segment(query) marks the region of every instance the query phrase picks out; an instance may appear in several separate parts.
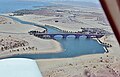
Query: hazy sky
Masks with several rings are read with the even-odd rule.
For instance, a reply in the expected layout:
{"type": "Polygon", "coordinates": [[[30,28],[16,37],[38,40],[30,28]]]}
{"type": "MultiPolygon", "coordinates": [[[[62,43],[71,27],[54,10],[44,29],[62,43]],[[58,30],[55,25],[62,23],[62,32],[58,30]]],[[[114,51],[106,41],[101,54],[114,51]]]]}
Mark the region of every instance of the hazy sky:
{"type": "Polygon", "coordinates": [[[90,2],[99,3],[99,0],[16,0],[19,1],[79,1],[90,2]]]}

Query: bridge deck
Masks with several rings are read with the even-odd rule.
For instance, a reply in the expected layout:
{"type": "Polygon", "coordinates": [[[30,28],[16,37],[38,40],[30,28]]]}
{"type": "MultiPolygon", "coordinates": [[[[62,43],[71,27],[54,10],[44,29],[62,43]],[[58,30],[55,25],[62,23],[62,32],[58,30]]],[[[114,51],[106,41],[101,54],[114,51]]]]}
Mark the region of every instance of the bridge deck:
{"type": "Polygon", "coordinates": [[[76,37],[74,38],[79,38],[81,36],[87,36],[87,38],[100,38],[104,36],[103,34],[90,34],[76,33],[58,33],[60,34],[54,33],[55,34],[51,33],[33,33],[33,35],[41,38],[55,38],[56,35],[60,35],[64,38],[66,38],[70,35],[74,35],[76,37]]]}
{"type": "Polygon", "coordinates": [[[67,33],[50,33],[38,32],[34,31],[36,32],[33,31],[28,32],[31,34],[42,35],[88,35],[88,36],[92,35],[90,36],[94,35],[98,36],[96,35],[104,35],[106,34],[93,33],[81,33],[83,32],[79,33],[75,32],[77,33],[69,33],[71,32],[67,33]]]}

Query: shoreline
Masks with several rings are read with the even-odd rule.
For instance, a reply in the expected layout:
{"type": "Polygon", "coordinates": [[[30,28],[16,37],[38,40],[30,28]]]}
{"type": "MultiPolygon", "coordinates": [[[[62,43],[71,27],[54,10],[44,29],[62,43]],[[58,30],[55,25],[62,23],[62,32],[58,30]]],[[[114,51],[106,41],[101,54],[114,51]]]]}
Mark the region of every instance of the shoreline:
{"type": "MultiPolygon", "coordinates": [[[[103,46],[103,48],[105,51],[105,53],[109,53],[108,47],[103,46]]],[[[95,40],[101,45],[103,45],[101,40],[97,38],[95,40]]]]}
{"type": "Polygon", "coordinates": [[[105,53],[109,53],[109,49],[108,51],[107,47],[103,47],[105,51],[105,53]]]}
{"type": "MultiPolygon", "coordinates": [[[[44,6],[44,2],[42,6],[36,6],[35,9],[29,9],[31,8],[26,9],[22,8],[28,6],[35,5],[34,1],[37,1],[35,0],[24,0],[26,1],[20,4],[21,5],[25,5],[25,6],[18,7],[22,9],[17,9],[16,5],[12,10],[16,9],[17,10],[11,13],[10,12],[5,14],[5,13],[0,14],[0,59],[13,58],[21,58],[21,57],[33,59],[36,63],[38,68],[40,68],[36,70],[41,73],[43,77],[119,77],[120,75],[120,47],[116,39],[104,12],[102,8],[99,6],[97,6],[101,4],[91,2],[81,1],[58,1],[52,1],[53,5],[48,6],[44,6]],[[61,39],[43,39],[39,37],[47,37],[43,35],[39,35],[36,37],[33,35],[28,34],[31,33],[40,33],[44,32],[47,33],[47,28],[50,33],[57,33],[60,29],[60,33],[62,31],[67,33],[68,32],[73,33],[71,32],[77,33],[77,32],[81,33],[90,34],[106,34],[106,35],[100,38],[95,38],[85,39],[85,37],[77,39],[78,40],[68,39],[64,40],[60,38],[61,39]],[[6,21],[1,23],[1,19],[2,21],[5,16],[5,20],[6,21]],[[29,4],[29,1],[31,5],[26,5],[24,4],[29,4]],[[1,15],[3,15],[3,18],[1,18],[1,15]],[[57,32],[56,28],[59,29],[57,32]],[[44,26],[49,25],[46,27],[44,26]],[[33,1],[33,3],[30,2],[33,1]],[[67,51],[69,52],[64,52],[67,51]],[[60,6],[59,3],[60,2],[60,6]]],[[[8,9],[9,4],[8,7],[0,7],[4,9],[8,9]]],[[[41,1],[40,3],[36,5],[42,5],[41,1]]],[[[14,4],[19,4],[19,0],[18,3],[14,4]]],[[[27,74],[26,70],[25,71],[27,74]]]]}
{"type": "MultiPolygon", "coordinates": [[[[24,54],[46,54],[46,53],[59,53],[59,52],[63,52],[63,49],[61,47],[60,43],[57,41],[56,40],[50,39],[49,40],[44,40],[43,42],[50,42],[50,46],[52,44],[52,47],[45,47],[39,50],[26,50],[26,51],[22,51],[21,49],[22,49],[23,47],[18,47],[19,48],[9,49],[9,50],[5,51],[4,52],[1,52],[1,54],[0,57],[6,57],[6,54],[7,56],[12,56],[12,55],[19,55],[19,54],[23,54],[24,55],[24,54]],[[16,52],[11,52],[9,50],[15,50],[18,49],[21,50],[21,52],[20,51],[16,51],[16,52]],[[3,55],[3,56],[2,56],[3,55]]],[[[16,36],[17,34],[9,34],[9,35],[18,37],[19,39],[18,40],[24,37],[27,36],[28,38],[24,38],[26,41],[28,38],[31,38],[35,40],[36,39],[36,41],[42,41],[43,39],[39,40],[40,38],[37,38],[38,37],[30,36],[29,34],[19,34],[19,36],[16,36]],[[22,37],[21,37],[22,36],[22,37]],[[19,37],[20,37],[20,38],[19,37]]],[[[8,34],[5,34],[5,33],[0,33],[1,34],[0,37],[4,37],[4,38],[7,38],[8,37],[8,34]],[[4,36],[3,36],[4,35],[4,36]],[[7,37],[6,36],[7,36],[7,37]]],[[[16,40],[18,38],[12,37],[13,39],[15,38],[16,40]]],[[[25,48],[29,47],[29,46],[25,46],[25,48]]],[[[30,42],[28,41],[30,43],[30,42]]],[[[31,42],[32,43],[32,41],[31,42]]],[[[30,44],[31,45],[31,44],[30,44]]],[[[34,45],[33,45],[34,46],[34,45]]]]}
{"type": "MultiPolygon", "coordinates": [[[[99,39],[96,39],[99,44],[103,44],[101,43],[102,40],[99,39]]],[[[38,24],[39,25],[45,26],[46,24],[39,24],[39,23],[36,23],[33,21],[33,23],[38,24]]],[[[19,19],[22,20],[21,18],[18,17],[14,17],[19,19]]],[[[32,22],[27,20],[24,20],[28,22],[32,22]]],[[[51,25],[48,26],[55,27],[51,25]]],[[[106,49],[104,48],[106,52],[106,49]]],[[[108,49],[107,50],[108,50],[108,49]]]]}
{"type": "MultiPolygon", "coordinates": [[[[31,23],[34,23],[38,25],[45,26],[47,25],[48,26],[56,28],[60,30],[64,30],[62,29],[61,29],[55,26],[48,24],[42,23],[44,24],[35,23],[34,21],[31,23]]],[[[96,38],[93,38],[91,39],[95,39],[98,43],[102,45],[102,43],[100,39],[96,38]]],[[[106,53],[107,51],[109,54],[109,49],[108,51],[107,47],[103,46],[103,47],[106,53]]],[[[17,16],[14,16],[14,17],[19,19],[22,20],[22,19],[17,16]]],[[[30,22],[32,21],[25,20],[23,21],[30,22]]],[[[23,15],[22,17],[24,17],[23,15]]]]}
{"type": "MultiPolygon", "coordinates": [[[[103,40],[105,39],[105,37],[98,39],[95,38],[96,41],[100,44],[105,43],[103,42],[108,43],[109,43],[114,46],[110,48],[107,48],[106,49],[103,47],[105,51],[107,49],[110,51],[108,53],[92,54],[84,55],[68,58],[59,58],[43,59],[35,59],[35,62],[36,60],[38,66],[41,71],[43,76],[46,77],[77,77],[75,76],[80,77],[84,76],[84,73],[87,71],[91,76],[95,76],[96,74],[96,76],[100,74],[101,75],[102,75],[104,71],[106,73],[104,74],[108,74],[103,76],[106,76],[107,77],[107,75],[112,73],[111,72],[116,74],[117,73],[119,73],[119,69],[120,58],[119,55],[120,54],[119,51],[118,53],[119,49],[116,49],[114,45],[117,45],[113,43],[115,43],[115,39],[111,44],[111,37],[108,36],[107,40],[103,40]],[[118,70],[115,70],[117,69],[118,69],[118,70]],[[118,71],[118,72],[117,72],[115,71],[118,71]],[[116,50],[113,50],[114,49],[116,50]],[[109,72],[106,72],[107,71],[109,72]]],[[[36,22],[32,21],[35,23],[40,25],[42,25],[38,23],[40,22],[36,22]]],[[[32,22],[30,21],[32,20],[28,21],[26,22],[32,22]]],[[[31,53],[27,52],[25,52],[29,54],[31,53]]],[[[10,55],[10,53],[9,55],[8,53],[6,56],[10,55]]],[[[14,53],[12,54],[11,55],[15,55],[14,54],[14,53]]],[[[41,24],[44,26],[46,25],[41,24]]],[[[23,20],[25,19],[20,19],[23,20]]],[[[35,38],[37,39],[36,36],[35,38]]],[[[38,54],[40,53],[35,53],[38,54]]],[[[53,27],[55,27],[54,25],[53,27]]],[[[31,44],[33,44],[32,42],[31,44]]],[[[25,54],[24,52],[23,54],[25,54]]],[[[112,75],[111,77],[113,77],[112,75]]],[[[18,55],[18,52],[17,53],[18,55]]]]}
{"type": "MultiPolygon", "coordinates": [[[[31,50],[23,51],[19,52],[21,51],[9,52],[9,50],[5,51],[0,54],[0,58],[3,59],[1,58],[6,58],[19,55],[25,55],[34,54],[32,55],[39,54],[45,54],[56,53],[63,52],[63,48],[62,50],[61,46],[59,42],[55,40],[51,40],[51,42],[55,44],[56,48],[53,48],[40,50],[35,51],[37,50],[31,50]],[[4,52],[5,52],[5,53],[4,54],[4,52]]],[[[22,49],[22,47],[17,48],[13,49],[13,50],[18,49],[22,49]]],[[[30,46],[25,46],[28,47],[30,46]]]]}
{"type": "MultiPolygon", "coordinates": [[[[1,30],[0,35],[0,37],[3,37],[1,38],[0,39],[5,38],[6,40],[9,35],[12,35],[11,39],[14,39],[12,40],[16,39],[18,41],[21,39],[23,39],[27,41],[28,43],[29,41],[29,46],[32,47],[34,46],[37,47],[37,48],[39,50],[30,52],[26,51],[23,51],[23,50],[20,52],[15,51],[17,52],[10,52],[8,51],[15,50],[15,49],[10,49],[6,51],[2,52],[0,53],[2,53],[0,57],[3,56],[4,58],[4,54],[6,56],[11,56],[15,54],[32,54],[39,53],[37,54],[42,53],[40,54],[47,53],[55,53],[62,52],[63,48],[62,50],[60,43],[58,41],[54,40],[46,40],[35,37],[28,34],[29,31],[32,30],[37,29],[39,28],[40,31],[44,29],[41,29],[40,27],[37,27],[33,25],[24,24],[18,23],[12,19],[7,17],[4,18],[8,19],[7,18],[9,19],[5,22],[12,22],[11,24],[7,23],[9,24],[0,24],[0,32],[1,30]],[[17,39],[18,37],[19,39],[17,39]]],[[[9,40],[4,42],[8,42],[11,40],[8,39],[9,40]]],[[[20,49],[18,48],[20,47],[16,48],[17,49],[20,49]]],[[[5,17],[3,16],[2,16],[3,18],[5,17]]]]}
{"type": "MultiPolygon", "coordinates": [[[[53,53],[64,52],[62,50],[64,49],[59,47],[61,47],[60,43],[58,44],[60,45],[56,44],[57,46],[55,46],[59,48],[60,49],[55,49],[49,50],[51,49],[45,50],[45,53],[49,53],[49,52],[51,53],[53,53]],[[51,52],[49,51],[53,51],[55,52],[51,52]],[[48,52],[46,52],[47,50],[48,52]],[[58,52],[58,50],[59,50],[59,51],[58,52]]],[[[43,54],[44,49],[42,52],[43,53],[39,52],[28,52],[30,53],[26,52],[20,53],[19,54],[40,54],[40,53],[43,54]]],[[[15,55],[14,54],[16,55],[19,53],[15,53],[11,55],[15,55]]],[[[48,26],[55,27],[51,25],[50,25],[48,26]]],[[[55,41],[57,42],[59,42],[55,40],[54,41],[55,44],[55,41]]],[[[36,25],[40,25],[42,24],[38,24],[36,25]]],[[[43,25],[41,26],[46,26],[44,25],[43,25]]],[[[88,55],[93,55],[91,54],[90,54],[88,55]]],[[[16,16],[15,18],[17,18],[16,16]]],[[[29,22],[28,20],[27,22],[29,22]]],[[[79,57],[78,55],[77,57],[79,57]]],[[[18,17],[18,19],[19,19],[19,18],[18,17]]],[[[21,20],[21,19],[20,18],[20,20],[21,20]]],[[[33,23],[34,23],[34,22],[33,21],[33,23]]],[[[36,23],[35,22],[35,24],[36,24],[36,23]]],[[[33,37],[34,37],[34,36],[33,35],[33,37]]]]}

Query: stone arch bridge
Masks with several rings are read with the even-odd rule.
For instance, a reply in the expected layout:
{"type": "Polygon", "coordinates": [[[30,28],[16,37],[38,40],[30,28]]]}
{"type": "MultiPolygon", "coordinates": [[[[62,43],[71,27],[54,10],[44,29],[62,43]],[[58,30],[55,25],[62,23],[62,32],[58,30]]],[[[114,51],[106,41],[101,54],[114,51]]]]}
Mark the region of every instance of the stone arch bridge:
{"type": "Polygon", "coordinates": [[[76,33],[61,33],[57,34],[56,32],[56,34],[50,33],[33,33],[35,34],[30,34],[41,38],[49,38],[54,39],[55,37],[55,36],[59,35],[63,36],[61,37],[65,39],[70,35],[74,35],[76,39],[80,37],[81,36],[86,36],[88,38],[100,38],[104,36],[103,34],[90,34],[76,33]]]}

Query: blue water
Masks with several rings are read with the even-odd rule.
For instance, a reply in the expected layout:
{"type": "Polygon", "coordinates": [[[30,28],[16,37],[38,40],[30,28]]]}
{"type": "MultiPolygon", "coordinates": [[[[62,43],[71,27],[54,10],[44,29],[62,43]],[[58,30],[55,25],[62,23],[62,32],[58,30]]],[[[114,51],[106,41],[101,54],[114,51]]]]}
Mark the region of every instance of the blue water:
{"type": "Polygon", "coordinates": [[[10,57],[12,58],[22,58],[20,57],[24,58],[39,59],[44,59],[59,58],[68,58],[75,57],[83,55],[93,54],[104,53],[105,52],[102,46],[103,45],[98,44],[98,42],[94,40],[90,39],[87,39],[83,37],[79,39],[70,38],[66,39],[58,38],[55,39],[59,42],[60,42],[63,49],[63,52],[55,53],[41,54],[32,54],[18,55],[10,57]]]}
{"type": "Polygon", "coordinates": [[[27,1],[13,0],[0,0],[0,13],[6,13],[11,12],[22,9],[34,9],[33,6],[48,6],[53,4],[48,2],[34,1],[27,1]]]}
{"type": "MultiPolygon", "coordinates": [[[[11,57],[26,58],[30,58],[35,59],[39,58],[43,59],[54,58],[66,58],[79,56],[83,55],[94,54],[103,53],[106,51],[103,48],[103,46],[99,44],[96,40],[90,39],[85,38],[87,37],[82,37],[78,39],[74,39],[74,36],[70,36],[66,39],[62,39],[62,37],[60,36],[56,36],[55,39],[57,41],[60,43],[62,48],[63,48],[63,52],[56,53],[40,54],[31,54],[19,55],[13,56],[11,57]]],[[[30,1],[25,1],[9,0],[0,0],[0,13],[5,13],[14,11],[20,9],[30,9],[34,8],[31,6],[45,6],[52,5],[51,3],[47,2],[42,2],[38,1],[40,2],[30,1]]],[[[23,24],[30,24],[36,26],[38,26],[44,28],[48,30],[48,33],[58,33],[62,32],[58,29],[54,27],[46,26],[45,27],[38,25],[34,23],[23,21],[13,17],[9,17],[12,18],[14,20],[15,20],[23,24]]]]}
{"type": "MultiPolygon", "coordinates": [[[[70,36],[66,39],[62,39],[62,36],[56,36],[55,39],[57,41],[60,43],[62,48],[63,48],[63,52],[56,53],[40,54],[30,54],[20,55],[12,56],[12,58],[17,58],[15,57],[20,58],[22,57],[23,58],[39,59],[43,59],[58,58],[66,58],[75,57],[83,55],[93,54],[104,53],[105,51],[103,48],[103,46],[99,44],[96,40],[86,38],[85,36],[80,37],[79,39],[75,39],[74,36],[70,36]]],[[[44,26],[37,25],[34,23],[23,21],[13,17],[9,17],[12,18],[14,20],[15,20],[23,24],[29,24],[41,27],[47,29],[49,33],[59,33],[62,32],[58,29],[54,27],[47,26],[43,27],[44,26]]]]}

